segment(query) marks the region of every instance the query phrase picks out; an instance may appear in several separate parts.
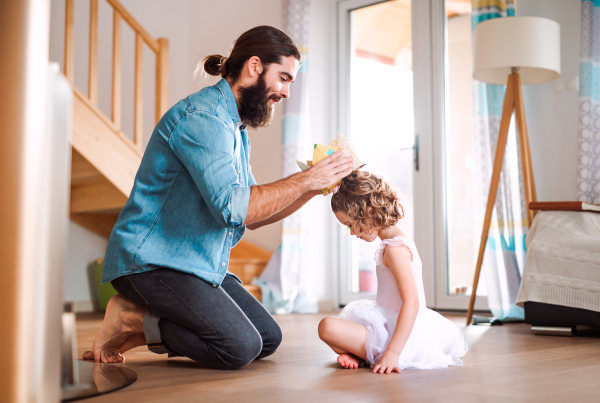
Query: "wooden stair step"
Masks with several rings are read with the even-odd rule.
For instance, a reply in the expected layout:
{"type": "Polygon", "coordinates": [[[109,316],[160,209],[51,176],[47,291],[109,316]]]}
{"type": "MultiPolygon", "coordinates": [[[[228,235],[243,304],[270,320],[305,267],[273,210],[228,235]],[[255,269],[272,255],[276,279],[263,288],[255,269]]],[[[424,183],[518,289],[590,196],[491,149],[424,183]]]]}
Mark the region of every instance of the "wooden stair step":
{"type": "Polygon", "coordinates": [[[108,238],[120,212],[126,203],[133,184],[135,174],[141,161],[141,154],[120,131],[75,88],[73,88],[74,98],[73,115],[73,139],[71,173],[71,186],[70,217],[72,221],[103,237],[108,238]]]}
{"type": "Polygon", "coordinates": [[[265,249],[257,245],[247,241],[241,240],[231,251],[230,258],[241,258],[258,259],[262,259],[267,261],[272,257],[272,253],[265,249]]]}
{"type": "Polygon", "coordinates": [[[260,287],[255,285],[250,285],[244,284],[243,286],[260,302],[261,302],[261,299],[262,295],[260,287]]]}
{"type": "Polygon", "coordinates": [[[108,239],[113,228],[118,218],[119,213],[70,213],[70,220],[94,233],[108,239]]]}
{"type": "Polygon", "coordinates": [[[230,258],[228,270],[232,273],[239,277],[244,283],[250,283],[255,277],[259,277],[268,263],[268,260],[258,259],[230,258]]]}
{"type": "Polygon", "coordinates": [[[251,283],[253,279],[259,277],[262,273],[271,257],[272,253],[267,250],[247,241],[241,240],[231,251],[228,270],[240,278],[244,282],[244,286],[257,300],[261,301],[261,291],[259,286],[253,285],[251,283]]]}

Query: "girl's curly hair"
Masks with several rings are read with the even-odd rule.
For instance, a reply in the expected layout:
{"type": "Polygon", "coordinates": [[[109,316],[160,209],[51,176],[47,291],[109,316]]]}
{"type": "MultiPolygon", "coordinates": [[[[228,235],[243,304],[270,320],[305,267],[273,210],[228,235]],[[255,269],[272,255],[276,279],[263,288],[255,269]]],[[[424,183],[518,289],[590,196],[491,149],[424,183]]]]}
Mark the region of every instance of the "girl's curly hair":
{"type": "Polygon", "coordinates": [[[404,217],[404,208],[400,203],[400,199],[395,189],[381,178],[366,171],[354,170],[351,174],[342,179],[337,192],[332,196],[331,206],[334,213],[340,211],[346,213],[354,222],[352,229],[354,233],[367,232],[373,225],[385,230],[394,225],[404,217]],[[368,218],[372,223],[367,222],[368,218]]]}

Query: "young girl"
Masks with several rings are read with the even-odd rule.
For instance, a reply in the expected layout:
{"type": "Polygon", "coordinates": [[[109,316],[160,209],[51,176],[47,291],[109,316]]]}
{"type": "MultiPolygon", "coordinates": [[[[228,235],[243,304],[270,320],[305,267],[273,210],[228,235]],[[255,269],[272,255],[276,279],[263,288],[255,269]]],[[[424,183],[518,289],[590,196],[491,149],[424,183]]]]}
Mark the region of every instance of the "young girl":
{"type": "Polygon", "coordinates": [[[338,317],[327,317],[319,323],[319,337],[339,354],[338,361],[344,368],[357,368],[365,359],[375,373],[392,373],[407,368],[432,369],[462,364],[460,357],[464,356],[468,349],[461,332],[451,321],[426,307],[422,277],[422,265],[414,242],[403,232],[398,223],[405,214],[396,191],[380,178],[365,171],[356,170],[341,181],[338,191],[333,196],[331,202],[332,209],[340,223],[349,228],[350,233],[367,242],[373,242],[378,236],[383,242],[375,255],[378,286],[376,301],[366,300],[352,302],[343,309],[338,317]]]}

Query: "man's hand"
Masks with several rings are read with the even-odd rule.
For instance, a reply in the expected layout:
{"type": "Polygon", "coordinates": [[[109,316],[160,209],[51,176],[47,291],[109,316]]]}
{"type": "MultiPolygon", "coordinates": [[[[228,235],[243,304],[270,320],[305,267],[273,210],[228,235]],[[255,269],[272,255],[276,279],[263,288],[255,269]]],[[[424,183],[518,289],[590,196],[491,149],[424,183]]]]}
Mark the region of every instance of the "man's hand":
{"type": "Polygon", "coordinates": [[[319,162],[309,169],[303,172],[305,176],[304,181],[308,182],[310,190],[319,190],[327,187],[350,174],[354,164],[354,157],[344,157],[344,150],[339,150],[319,162]]]}
{"type": "Polygon", "coordinates": [[[291,207],[272,219],[279,219],[296,210],[313,196],[321,189],[329,186],[351,173],[354,162],[353,157],[343,157],[343,150],[334,153],[307,170],[270,184],[251,187],[250,199],[244,225],[256,224],[253,229],[274,221],[267,219],[290,206],[291,207]],[[305,194],[307,198],[299,201],[305,194]],[[299,200],[294,206],[290,205],[299,200]]]}

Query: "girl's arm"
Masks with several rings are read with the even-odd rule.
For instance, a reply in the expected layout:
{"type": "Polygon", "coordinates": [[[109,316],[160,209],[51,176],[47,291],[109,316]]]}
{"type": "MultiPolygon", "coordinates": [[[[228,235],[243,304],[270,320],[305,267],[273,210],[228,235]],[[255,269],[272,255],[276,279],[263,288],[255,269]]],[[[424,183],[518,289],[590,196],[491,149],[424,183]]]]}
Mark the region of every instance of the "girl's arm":
{"type": "Polygon", "coordinates": [[[390,269],[396,281],[400,295],[403,303],[398,316],[397,325],[387,349],[373,370],[374,373],[391,373],[392,371],[399,372],[398,363],[399,356],[413,328],[419,308],[419,300],[418,293],[411,266],[412,254],[406,245],[400,246],[389,246],[385,249],[383,259],[384,264],[390,269]]]}

